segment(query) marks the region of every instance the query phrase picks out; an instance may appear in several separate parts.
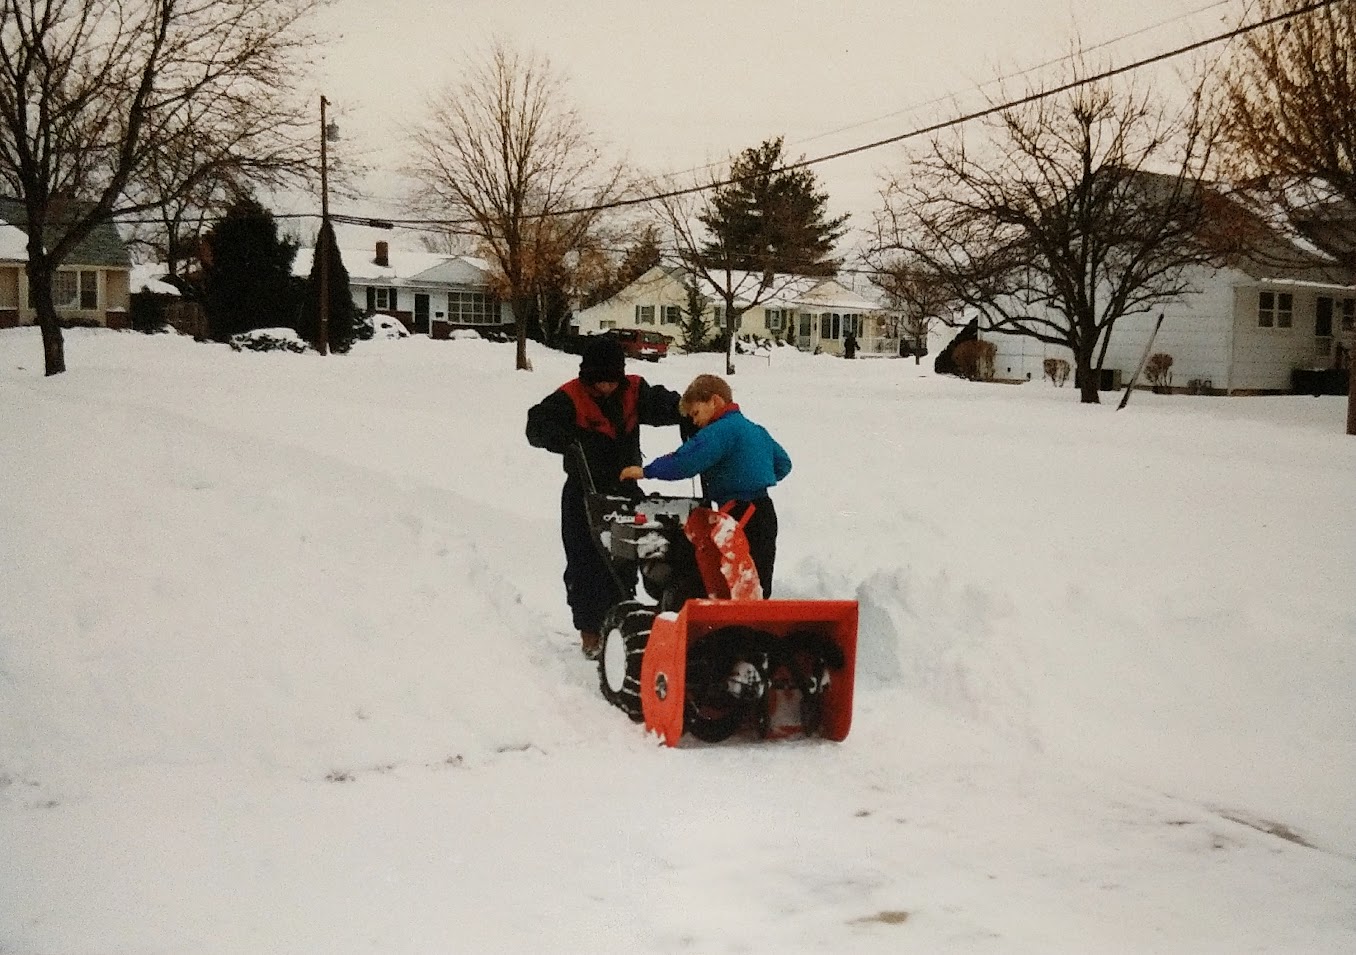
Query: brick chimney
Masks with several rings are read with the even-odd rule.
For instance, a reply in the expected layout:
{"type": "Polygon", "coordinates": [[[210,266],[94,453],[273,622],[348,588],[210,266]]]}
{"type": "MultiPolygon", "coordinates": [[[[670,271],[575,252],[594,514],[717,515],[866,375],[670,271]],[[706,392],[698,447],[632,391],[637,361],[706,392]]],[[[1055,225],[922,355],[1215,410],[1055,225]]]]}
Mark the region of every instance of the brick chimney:
{"type": "Polygon", "coordinates": [[[376,241],[375,246],[375,256],[374,263],[381,268],[389,267],[389,251],[388,242],[384,241],[376,241]]]}

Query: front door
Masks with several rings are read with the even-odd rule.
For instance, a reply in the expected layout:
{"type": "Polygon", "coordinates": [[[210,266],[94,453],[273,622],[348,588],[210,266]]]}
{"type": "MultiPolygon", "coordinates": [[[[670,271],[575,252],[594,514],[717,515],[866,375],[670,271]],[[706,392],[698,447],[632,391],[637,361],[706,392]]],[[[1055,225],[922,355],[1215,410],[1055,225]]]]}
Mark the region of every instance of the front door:
{"type": "Polygon", "coordinates": [[[1333,337],[1333,330],[1334,298],[1321,296],[1316,299],[1315,330],[1315,358],[1320,360],[1329,358],[1332,352],[1333,337]]]}
{"type": "Polygon", "coordinates": [[[430,330],[429,320],[430,316],[430,296],[426,293],[416,293],[414,297],[414,332],[428,334],[430,330]]]}

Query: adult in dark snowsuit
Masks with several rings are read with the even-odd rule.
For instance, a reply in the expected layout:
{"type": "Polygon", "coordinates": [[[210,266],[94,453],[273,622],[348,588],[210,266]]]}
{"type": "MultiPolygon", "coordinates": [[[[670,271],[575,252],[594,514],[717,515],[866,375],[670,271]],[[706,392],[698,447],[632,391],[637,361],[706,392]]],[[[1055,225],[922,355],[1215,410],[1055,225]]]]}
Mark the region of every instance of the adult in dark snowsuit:
{"type": "Polygon", "coordinates": [[[566,560],[564,579],[567,599],[585,656],[595,658],[600,649],[600,626],[610,605],[634,594],[635,569],[620,574],[623,593],[619,593],[618,583],[592,538],[585,503],[585,477],[578,473],[571,449],[577,442],[599,493],[640,496],[636,483],[618,478],[624,467],[641,463],[639,425],[659,426],[684,424],[678,393],[625,372],[625,354],[619,342],[601,335],[586,343],[577,378],[567,382],[527,412],[526,437],[530,445],[563,455],[566,478],[561,495],[561,532],[566,560]]]}

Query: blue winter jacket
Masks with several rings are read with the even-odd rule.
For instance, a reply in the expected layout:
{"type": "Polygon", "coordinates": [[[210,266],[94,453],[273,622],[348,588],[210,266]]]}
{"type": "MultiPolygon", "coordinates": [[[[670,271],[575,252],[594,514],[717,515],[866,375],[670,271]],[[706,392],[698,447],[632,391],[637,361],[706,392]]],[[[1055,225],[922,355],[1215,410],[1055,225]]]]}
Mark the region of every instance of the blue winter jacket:
{"type": "Polygon", "coordinates": [[[676,480],[703,475],[707,492],[719,505],[732,500],[751,500],[764,496],[767,490],[789,474],[792,464],[786,451],[763,427],[744,418],[737,405],[729,405],[720,416],[706,425],[674,452],[658,457],[644,467],[645,478],[676,480]]]}

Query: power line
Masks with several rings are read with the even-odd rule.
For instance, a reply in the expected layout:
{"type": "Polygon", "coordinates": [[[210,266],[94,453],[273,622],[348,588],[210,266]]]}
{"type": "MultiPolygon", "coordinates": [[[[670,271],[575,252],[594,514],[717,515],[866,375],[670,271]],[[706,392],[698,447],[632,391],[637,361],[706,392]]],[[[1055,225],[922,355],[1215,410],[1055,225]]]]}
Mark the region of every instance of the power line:
{"type": "MultiPolygon", "coordinates": [[[[1302,7],[1273,15],[1255,23],[1245,25],[1110,69],[942,121],[868,143],[785,165],[781,168],[787,171],[814,166],[962,125],[1150,66],[1314,12],[1345,0],[1316,0],[1302,7]]],[[[741,182],[740,178],[729,178],[713,182],[602,203],[541,213],[525,218],[549,218],[598,212],[630,207],[707,192],[741,182]]],[[[392,222],[401,227],[474,225],[473,219],[397,219],[392,222]]]]}
{"type": "MultiPolygon", "coordinates": [[[[1109,38],[1087,47],[1080,47],[1077,52],[1050,59],[1038,64],[998,76],[972,86],[962,94],[954,92],[941,95],[883,114],[812,135],[787,144],[787,148],[795,148],[849,131],[869,126],[949,101],[956,101],[960,95],[969,95],[996,86],[1001,89],[1003,84],[1062,63],[1070,62],[1083,55],[1118,44],[1128,39],[1149,33],[1171,24],[1182,22],[1214,8],[1231,6],[1240,0],[1213,0],[1203,6],[1109,38]]],[[[690,167],[676,175],[695,175],[724,165],[724,160],[690,167]]],[[[1253,0],[1242,0],[1246,7],[1253,0]]]]}
{"type": "MultiPolygon", "coordinates": [[[[787,171],[815,166],[959,126],[1153,65],[1318,11],[1345,0],[1317,0],[1302,7],[1276,14],[1252,24],[1248,24],[1089,76],[1077,79],[899,134],[812,158],[800,160],[780,167],[787,171]]],[[[600,212],[633,207],[710,191],[741,182],[737,177],[634,197],[540,213],[524,218],[543,219],[600,212]]],[[[397,227],[418,231],[437,231],[470,234],[474,232],[455,228],[475,226],[475,219],[424,219],[377,218],[332,214],[330,219],[345,224],[390,228],[397,227]]],[[[276,214],[273,218],[317,218],[315,213],[276,214]]],[[[1186,15],[1194,15],[1222,3],[1212,3],[1186,15]]],[[[128,224],[149,223],[155,220],[122,220],[128,224]]],[[[1158,24],[1136,32],[1145,32],[1163,24],[1158,24]]],[[[1125,36],[1102,44],[1117,42],[1125,36]]]]}
{"type": "MultiPolygon", "coordinates": [[[[1183,21],[1215,8],[1233,5],[1238,0],[1213,0],[1213,2],[1186,12],[1107,39],[1088,47],[1081,47],[1077,52],[1054,58],[1038,64],[979,83],[967,90],[967,94],[998,86],[1017,78],[1024,77],[1055,65],[1071,62],[1080,56],[1115,45],[1131,38],[1155,31],[1165,26],[1183,21]]],[[[800,140],[796,145],[811,142],[851,130],[871,125],[941,103],[956,100],[959,94],[949,93],[875,117],[859,121],[800,140]]],[[[707,164],[692,171],[712,168],[718,164],[707,164]]]]}

